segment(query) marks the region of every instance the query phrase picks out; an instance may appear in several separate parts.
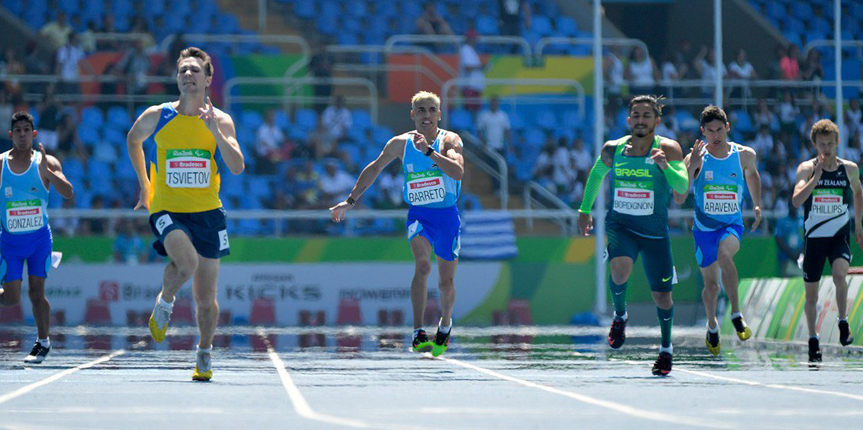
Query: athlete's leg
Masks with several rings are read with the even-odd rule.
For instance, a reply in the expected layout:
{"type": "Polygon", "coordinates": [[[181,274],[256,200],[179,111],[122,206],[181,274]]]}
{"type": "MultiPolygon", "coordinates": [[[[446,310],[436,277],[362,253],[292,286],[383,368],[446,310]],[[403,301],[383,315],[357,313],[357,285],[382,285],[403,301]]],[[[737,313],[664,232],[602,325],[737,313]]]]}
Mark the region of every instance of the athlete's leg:
{"type": "Polygon", "coordinates": [[[165,302],[172,303],[177,292],[183,284],[195,275],[198,266],[199,256],[191,241],[190,237],[183,231],[178,229],[170,232],[164,239],[164,246],[170,260],[164,271],[164,280],[162,288],[161,297],[165,302]]]}
{"type": "Polygon", "coordinates": [[[804,282],[805,288],[805,299],[804,310],[807,322],[808,331],[810,337],[814,337],[818,335],[816,328],[816,315],[818,296],[819,282],[804,282]]]}
{"type": "Polygon", "coordinates": [[[700,268],[704,282],[704,287],[702,293],[702,298],[705,309],[707,319],[708,327],[712,329],[718,327],[718,322],[716,314],[718,295],[720,290],[719,281],[719,263],[715,262],[709,266],[701,269],[700,268]]]}
{"type": "Polygon", "coordinates": [[[721,279],[730,303],[732,313],[737,313],[741,310],[739,308],[738,287],[738,273],[733,258],[740,249],[740,244],[739,239],[735,236],[730,234],[720,241],[718,252],[718,263],[721,270],[721,279]]]}
{"type": "Polygon", "coordinates": [[[628,279],[631,274],[634,263],[633,258],[625,256],[619,256],[611,259],[609,263],[611,272],[609,287],[611,294],[612,300],[615,310],[615,316],[622,318],[626,315],[626,305],[627,283],[628,279]]]}
{"type": "Polygon", "coordinates": [[[845,320],[847,317],[847,299],[848,287],[846,278],[849,268],[849,262],[843,258],[838,258],[832,261],[832,274],[836,295],[836,301],[838,309],[838,316],[839,320],[845,320]]]}
{"type": "Polygon", "coordinates": [[[50,321],[50,305],[45,295],[45,284],[46,278],[38,276],[29,275],[28,293],[32,306],[33,314],[37,329],[39,339],[47,339],[49,335],[50,321]]]}
{"type": "Polygon", "coordinates": [[[439,257],[437,260],[439,275],[439,288],[441,296],[441,325],[447,327],[452,325],[452,320],[451,318],[455,300],[455,293],[454,278],[457,267],[458,260],[448,260],[439,257]]]}
{"type": "Polygon", "coordinates": [[[0,295],[0,305],[5,306],[12,306],[16,305],[20,303],[21,290],[22,280],[18,279],[10,282],[3,283],[3,291],[0,295]]]}
{"type": "Polygon", "coordinates": [[[218,322],[219,314],[219,305],[217,299],[217,286],[218,274],[220,263],[220,259],[212,259],[198,256],[199,260],[194,276],[193,283],[193,294],[197,310],[196,314],[198,326],[200,334],[199,348],[208,349],[212,346],[212,342],[218,322]]]}
{"type": "Polygon", "coordinates": [[[411,284],[411,299],[413,310],[414,329],[423,327],[424,315],[428,293],[427,288],[427,280],[431,270],[430,258],[432,250],[432,246],[428,240],[423,236],[419,234],[410,240],[410,247],[415,260],[415,272],[411,284]]]}

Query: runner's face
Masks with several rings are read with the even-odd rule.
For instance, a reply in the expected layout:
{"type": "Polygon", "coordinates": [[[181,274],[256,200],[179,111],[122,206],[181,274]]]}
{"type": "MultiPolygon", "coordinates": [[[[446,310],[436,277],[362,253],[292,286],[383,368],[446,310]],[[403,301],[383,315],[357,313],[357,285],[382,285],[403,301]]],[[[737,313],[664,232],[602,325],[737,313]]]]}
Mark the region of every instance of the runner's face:
{"type": "Polygon", "coordinates": [[[825,158],[828,158],[836,156],[838,143],[837,138],[833,133],[822,133],[815,136],[815,145],[819,155],[825,158]]]}
{"type": "Polygon", "coordinates": [[[417,131],[422,133],[434,131],[438,127],[438,123],[441,118],[441,113],[438,104],[433,100],[421,100],[416,103],[411,112],[412,119],[414,120],[417,131]]]}
{"type": "Polygon", "coordinates": [[[211,78],[206,75],[203,61],[196,57],[189,57],[181,60],[178,66],[177,83],[181,93],[195,93],[204,92],[209,86],[211,82],[211,78]]]}
{"type": "Polygon", "coordinates": [[[730,129],[730,125],[719,120],[714,120],[701,127],[701,130],[708,144],[715,147],[722,145],[727,141],[727,134],[730,129]]]}
{"type": "Polygon", "coordinates": [[[655,128],[660,122],[660,117],[657,117],[652,107],[647,103],[638,103],[631,108],[629,117],[627,121],[633,133],[636,137],[642,138],[650,135],[654,132],[655,128]]]}
{"type": "Polygon", "coordinates": [[[34,131],[31,125],[25,121],[18,121],[12,126],[11,135],[15,149],[20,150],[27,150],[32,148],[32,143],[34,136],[34,131]]]}

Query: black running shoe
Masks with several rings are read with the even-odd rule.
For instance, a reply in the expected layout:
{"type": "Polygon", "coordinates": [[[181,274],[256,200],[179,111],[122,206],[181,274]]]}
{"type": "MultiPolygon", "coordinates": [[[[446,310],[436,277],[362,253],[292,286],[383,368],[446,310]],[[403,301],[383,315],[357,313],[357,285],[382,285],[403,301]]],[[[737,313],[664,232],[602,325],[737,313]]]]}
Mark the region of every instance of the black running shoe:
{"type": "Polygon", "coordinates": [[[47,355],[50,351],[50,347],[44,347],[40,342],[36,342],[28,356],[24,358],[25,363],[32,364],[38,364],[43,362],[47,355]]]}
{"type": "Polygon", "coordinates": [[[660,376],[667,376],[670,372],[672,368],[672,354],[665,352],[661,352],[652,369],[653,375],[660,376]]]}
{"type": "Polygon", "coordinates": [[[719,355],[721,351],[720,338],[718,331],[714,333],[708,330],[705,342],[708,349],[711,354],[715,356],[719,355]]]}
{"type": "Polygon", "coordinates": [[[414,352],[426,352],[432,347],[432,343],[429,339],[425,331],[421,329],[414,333],[412,345],[414,352]]]}
{"type": "Polygon", "coordinates": [[[742,316],[736,318],[730,319],[740,340],[744,341],[748,339],[752,336],[752,332],[750,328],[746,324],[742,316]]]}
{"type": "Polygon", "coordinates": [[[822,353],[821,355],[819,340],[816,338],[810,338],[808,344],[809,348],[808,352],[809,358],[809,363],[822,362],[822,353]]]}
{"type": "Polygon", "coordinates": [[[435,358],[441,355],[447,350],[450,337],[451,331],[446,333],[442,333],[438,330],[435,337],[433,345],[432,354],[435,358]]]}
{"type": "Polygon", "coordinates": [[[625,330],[627,321],[622,319],[615,318],[612,323],[609,333],[608,338],[608,343],[612,349],[616,349],[620,348],[624,344],[625,340],[625,330]]]}
{"type": "Polygon", "coordinates": [[[841,344],[844,346],[850,345],[854,342],[854,338],[851,334],[848,322],[846,321],[839,321],[838,324],[840,335],[839,339],[841,344]]]}

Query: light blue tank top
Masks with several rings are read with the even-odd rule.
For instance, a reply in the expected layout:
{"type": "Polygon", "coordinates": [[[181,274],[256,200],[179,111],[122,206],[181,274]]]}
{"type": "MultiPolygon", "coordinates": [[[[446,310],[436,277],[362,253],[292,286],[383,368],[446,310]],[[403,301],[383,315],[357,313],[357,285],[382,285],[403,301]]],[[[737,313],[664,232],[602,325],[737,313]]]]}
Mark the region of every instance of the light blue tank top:
{"type": "MultiPolygon", "coordinates": [[[[403,197],[405,202],[412,206],[418,206],[430,208],[445,208],[454,206],[460,194],[461,182],[448,176],[428,157],[414,147],[413,138],[409,137],[405,145],[403,160],[403,170],[405,181],[403,189],[403,197]]],[[[450,131],[439,129],[437,137],[431,147],[439,153],[443,139],[450,131]]]]}
{"type": "Polygon", "coordinates": [[[0,176],[0,202],[3,210],[1,216],[3,233],[19,234],[30,233],[48,227],[47,207],[49,191],[45,186],[38,170],[39,163],[41,159],[41,153],[34,150],[30,165],[24,173],[18,174],[13,173],[9,167],[7,159],[9,150],[1,155],[2,161],[2,176],[0,176]]]}
{"type": "Polygon", "coordinates": [[[730,141],[731,150],[728,156],[722,159],[714,157],[705,151],[701,172],[694,182],[695,214],[695,229],[701,231],[713,231],[734,224],[742,225],[742,207],[745,182],[740,156],[741,146],[730,141]]]}

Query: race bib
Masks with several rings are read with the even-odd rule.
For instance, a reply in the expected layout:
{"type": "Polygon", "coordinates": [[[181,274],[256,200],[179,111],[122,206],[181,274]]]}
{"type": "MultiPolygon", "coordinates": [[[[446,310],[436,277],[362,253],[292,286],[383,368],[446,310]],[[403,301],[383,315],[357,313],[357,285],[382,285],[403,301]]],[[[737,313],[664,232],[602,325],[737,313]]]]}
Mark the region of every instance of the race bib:
{"type": "Polygon", "coordinates": [[[843,214],[847,209],[843,203],[843,195],[841,189],[834,189],[830,188],[826,189],[819,189],[817,188],[813,190],[813,200],[811,208],[811,212],[816,215],[823,216],[830,216],[843,214]]]}
{"type": "Polygon", "coordinates": [[[44,218],[41,204],[41,200],[37,199],[32,200],[18,201],[8,201],[6,207],[6,230],[13,233],[20,233],[34,231],[38,230],[44,226],[44,218]]]}
{"type": "Polygon", "coordinates": [[[446,193],[443,181],[443,174],[439,171],[426,171],[415,173],[409,173],[407,177],[407,193],[410,204],[418,206],[442,202],[445,200],[446,193]]]}
{"type": "Polygon", "coordinates": [[[166,166],[165,170],[166,178],[166,184],[172,188],[206,188],[210,186],[211,166],[211,154],[209,151],[200,149],[191,149],[187,150],[166,150],[166,166]]]}
{"type": "Polygon", "coordinates": [[[738,185],[714,185],[708,184],[704,186],[703,195],[703,210],[706,215],[730,215],[738,213],[740,209],[738,202],[738,185]]]}
{"type": "Polygon", "coordinates": [[[635,181],[615,180],[615,188],[613,198],[613,209],[618,213],[637,216],[645,216],[654,214],[654,193],[652,181],[635,181]]]}

